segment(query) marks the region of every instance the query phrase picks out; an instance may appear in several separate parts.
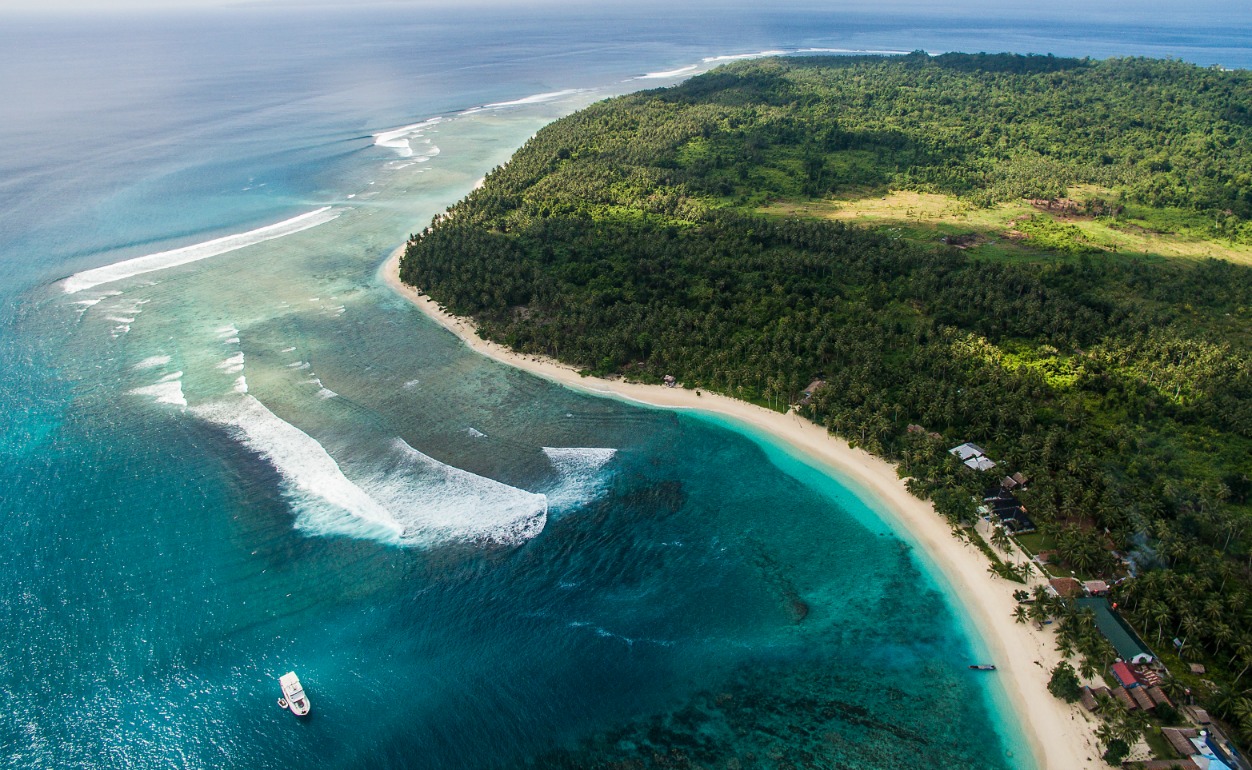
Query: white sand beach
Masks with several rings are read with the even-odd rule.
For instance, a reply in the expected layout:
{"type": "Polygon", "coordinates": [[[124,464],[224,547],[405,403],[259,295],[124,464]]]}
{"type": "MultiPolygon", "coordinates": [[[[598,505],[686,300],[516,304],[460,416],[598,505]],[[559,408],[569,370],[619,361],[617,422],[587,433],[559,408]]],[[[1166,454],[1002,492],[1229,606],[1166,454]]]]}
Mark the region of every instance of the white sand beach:
{"type": "MultiPolygon", "coordinates": [[[[702,411],[729,417],[767,433],[854,482],[884,503],[901,530],[907,530],[939,569],[976,624],[991,653],[1006,692],[1011,699],[1041,770],[1073,770],[1104,767],[1094,736],[1095,722],[1077,705],[1066,704],[1050,694],[1046,686],[1052,669],[1060,659],[1050,628],[1041,631],[1015,621],[1012,614],[1017,604],[1011,593],[1022,586],[988,574],[988,559],[972,545],[954,536],[948,523],[926,502],[909,493],[893,465],[828,434],[825,429],[794,413],[782,414],[748,403],[706,392],[582,376],[572,368],[547,358],[519,354],[478,337],[472,322],[446,313],[433,300],[399,281],[399,262],[405,248],[400,246],[379,271],[385,282],[479,353],[579,391],[630,400],[657,407],[702,411]]],[[[1031,583],[1043,580],[1036,574],[1031,583]]]]}

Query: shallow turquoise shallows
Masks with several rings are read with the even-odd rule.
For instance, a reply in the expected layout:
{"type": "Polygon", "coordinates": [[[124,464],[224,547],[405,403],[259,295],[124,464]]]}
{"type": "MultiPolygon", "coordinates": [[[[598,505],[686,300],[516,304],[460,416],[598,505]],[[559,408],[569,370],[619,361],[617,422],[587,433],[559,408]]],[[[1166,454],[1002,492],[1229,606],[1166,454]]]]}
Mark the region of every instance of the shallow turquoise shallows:
{"type": "Polygon", "coordinates": [[[1181,33],[1170,16],[1135,33],[1080,17],[1065,50],[1052,47],[1048,22],[1024,18],[988,28],[971,10],[928,19],[782,9],[764,15],[745,5],[709,13],[446,11],[391,8],[282,14],[248,9],[193,16],[11,20],[0,31],[0,369],[0,756],[9,767],[469,768],[593,767],[619,761],[676,767],[1034,767],[996,678],[967,671],[987,655],[958,602],[874,500],[767,439],[715,418],[649,409],[578,394],[475,356],[383,285],[376,269],[396,246],[460,197],[544,123],[609,94],[670,83],[721,56],[777,49],[1006,48],[1101,54],[1139,51],[1246,65],[1247,13],[1212,33],[1200,12],[1181,33]],[[278,676],[295,669],[313,706],[306,720],[278,708],[278,676]]]}

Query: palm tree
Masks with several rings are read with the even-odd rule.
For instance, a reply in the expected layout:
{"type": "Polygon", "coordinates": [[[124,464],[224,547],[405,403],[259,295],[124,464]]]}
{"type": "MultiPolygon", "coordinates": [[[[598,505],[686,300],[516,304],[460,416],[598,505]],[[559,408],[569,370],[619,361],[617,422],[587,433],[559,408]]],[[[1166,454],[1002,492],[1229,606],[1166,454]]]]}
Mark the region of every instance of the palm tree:
{"type": "Polygon", "coordinates": [[[1014,617],[1016,622],[1024,624],[1028,619],[1028,614],[1027,609],[1024,605],[1018,604],[1014,611],[1014,617]]]}
{"type": "Polygon", "coordinates": [[[997,548],[1006,553],[1011,553],[1012,549],[1011,540],[1004,526],[1001,525],[994,528],[991,537],[991,543],[997,548]]]}
{"type": "Polygon", "coordinates": [[[1091,680],[1099,672],[1099,668],[1091,657],[1083,656],[1078,669],[1080,675],[1085,679],[1091,680]]]}

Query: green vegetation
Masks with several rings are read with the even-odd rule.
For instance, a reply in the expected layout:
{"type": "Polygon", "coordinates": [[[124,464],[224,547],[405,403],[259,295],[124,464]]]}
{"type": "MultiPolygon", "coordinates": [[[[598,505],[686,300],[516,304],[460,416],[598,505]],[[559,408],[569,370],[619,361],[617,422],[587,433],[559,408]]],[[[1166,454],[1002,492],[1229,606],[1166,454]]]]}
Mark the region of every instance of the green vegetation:
{"type": "MultiPolygon", "coordinates": [[[[1210,708],[1252,732],[1252,358],[1252,268],[1252,191],[1252,74],[1137,59],[1100,62],[1012,56],[916,55],[898,58],[790,59],[734,64],[674,87],[602,102],[544,129],[445,218],[411,240],[401,274],[457,314],[474,316],[483,335],[525,352],[550,355],[591,372],[653,382],[670,373],[686,384],[785,410],[814,378],[826,381],[798,409],[839,436],[898,462],[910,488],[956,525],[974,520],[974,498],[996,480],[969,470],[946,452],[954,444],[974,440],[1006,471],[1021,470],[1034,481],[1020,495],[1064,569],[1107,578],[1124,575],[1123,556],[1132,554],[1141,576],[1117,585],[1114,596],[1147,640],[1207,665],[1210,708]]],[[[1110,658],[1077,614],[1070,647],[1102,666],[1110,658]]]]}
{"type": "Polygon", "coordinates": [[[1076,672],[1069,663],[1062,661],[1054,668],[1049,681],[1048,688],[1051,693],[1061,699],[1071,703],[1077,701],[1081,694],[1081,686],[1076,672]]]}

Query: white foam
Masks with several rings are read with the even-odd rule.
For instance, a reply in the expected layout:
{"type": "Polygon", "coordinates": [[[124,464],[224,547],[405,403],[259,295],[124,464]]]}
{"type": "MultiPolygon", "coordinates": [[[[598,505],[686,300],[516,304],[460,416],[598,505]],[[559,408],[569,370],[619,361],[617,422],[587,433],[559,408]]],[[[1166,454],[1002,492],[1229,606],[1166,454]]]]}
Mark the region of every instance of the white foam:
{"type": "Polygon", "coordinates": [[[481,438],[486,437],[486,434],[472,427],[467,427],[466,432],[472,437],[477,438],[481,438]]]}
{"type": "Polygon", "coordinates": [[[408,158],[414,156],[411,140],[421,138],[421,132],[440,123],[444,119],[436,117],[425,121],[384,132],[373,134],[375,146],[393,149],[402,157],[408,158]]]}
{"type": "Polygon", "coordinates": [[[408,546],[430,546],[452,542],[518,544],[538,535],[547,522],[547,497],[532,493],[438,462],[398,439],[391,442],[381,461],[365,479],[353,482],[317,440],[275,415],[253,396],[245,395],[191,408],[195,416],[226,429],[236,439],[270,463],[282,478],[283,493],[296,511],[296,528],[312,534],[353,536],[408,546]]]}
{"type": "Polygon", "coordinates": [[[705,63],[712,63],[775,56],[785,55],[789,51],[779,50],[769,50],[760,52],[750,53],[707,57],[702,60],[705,63]]]}
{"type": "Polygon", "coordinates": [[[606,464],[615,456],[617,450],[612,448],[560,448],[544,447],[543,451],[558,474],[558,485],[549,495],[553,509],[566,510],[589,503],[604,491],[606,478],[601,472],[606,464]]]}
{"type": "Polygon", "coordinates": [[[182,391],[181,380],[182,372],[180,371],[164,376],[155,384],[134,389],[128,392],[132,394],[151,397],[158,403],[168,404],[180,406],[188,406],[182,391]]]}
{"type": "Polygon", "coordinates": [[[217,364],[217,368],[222,369],[229,369],[238,366],[242,366],[245,361],[245,356],[243,352],[239,352],[217,364]]]}
{"type": "Polygon", "coordinates": [[[248,391],[248,387],[245,375],[241,375],[235,381],[233,388],[236,393],[246,394],[248,391]]]}
{"type": "Polygon", "coordinates": [[[220,338],[230,337],[238,334],[239,332],[238,328],[232,324],[217,328],[214,333],[220,338]]]}
{"type": "Polygon", "coordinates": [[[131,369],[140,370],[154,368],[168,364],[171,360],[171,356],[167,355],[156,355],[145,359],[134,365],[131,369]]]}
{"type": "Polygon", "coordinates": [[[404,383],[402,387],[405,389],[411,389],[415,387],[420,384],[420,380],[416,379],[412,379],[404,383]]]}
{"type": "Polygon", "coordinates": [[[498,109],[510,107],[550,102],[565,97],[580,93],[579,89],[566,89],[558,91],[536,94],[515,100],[488,104],[484,105],[482,109],[498,109]]]}
{"type": "Polygon", "coordinates": [[[529,492],[440,462],[416,450],[400,439],[395,439],[386,464],[369,480],[361,482],[361,487],[386,508],[404,525],[404,539],[406,543],[429,545],[458,541],[507,545],[519,544],[538,535],[546,525],[548,505],[546,496],[529,492]]]}
{"type": "Polygon", "coordinates": [[[67,293],[74,293],[100,285],[154,271],[187,264],[302,231],[328,222],[338,217],[341,212],[330,207],[324,207],[287,220],[250,231],[211,240],[203,243],[126,260],[113,264],[76,273],[62,282],[62,288],[67,293]]]}
{"type": "Polygon", "coordinates": [[[681,76],[692,73],[698,69],[697,65],[689,65],[673,70],[661,72],[648,73],[637,78],[638,80],[653,79],[667,79],[681,76]]]}
{"type": "Polygon", "coordinates": [[[337,397],[338,394],[324,387],[321,387],[317,394],[321,398],[326,399],[333,398],[337,397]]]}
{"type": "Polygon", "coordinates": [[[908,55],[910,51],[890,49],[856,49],[834,48],[806,48],[795,51],[798,53],[825,53],[848,54],[889,55],[908,55]]]}
{"type": "Polygon", "coordinates": [[[318,534],[339,534],[399,544],[404,528],[387,510],[346,477],[336,462],[315,439],[275,415],[252,395],[193,407],[192,411],[200,418],[226,429],[239,441],[270,463],[282,478],[284,495],[293,503],[297,513],[296,528],[318,534]]]}
{"type": "Polygon", "coordinates": [[[287,353],[292,352],[296,350],[296,347],[292,346],[284,349],[279,352],[286,354],[284,353],[287,353]]]}
{"type": "Polygon", "coordinates": [[[223,344],[231,345],[232,344],[236,344],[236,345],[240,343],[240,337],[233,337],[228,339],[224,340],[223,344]]]}

